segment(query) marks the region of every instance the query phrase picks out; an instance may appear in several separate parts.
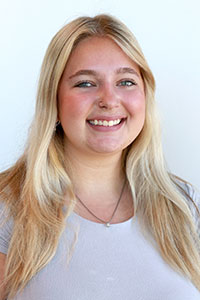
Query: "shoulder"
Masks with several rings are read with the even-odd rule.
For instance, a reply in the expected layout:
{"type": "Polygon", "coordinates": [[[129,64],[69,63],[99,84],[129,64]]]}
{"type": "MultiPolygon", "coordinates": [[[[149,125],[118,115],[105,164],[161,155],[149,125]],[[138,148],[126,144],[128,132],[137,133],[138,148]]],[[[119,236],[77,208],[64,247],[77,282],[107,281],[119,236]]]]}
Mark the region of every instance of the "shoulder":
{"type": "Polygon", "coordinates": [[[178,181],[177,183],[186,201],[190,208],[191,208],[192,212],[194,212],[194,210],[200,213],[200,191],[195,187],[191,184],[187,182],[183,181],[178,181]]]}
{"type": "Polygon", "coordinates": [[[3,202],[0,202],[0,252],[6,254],[7,254],[8,249],[13,227],[13,219],[9,216],[9,212],[7,208],[3,202]]]}
{"type": "Polygon", "coordinates": [[[190,184],[186,184],[187,190],[188,196],[189,194],[189,200],[187,197],[187,201],[192,214],[194,216],[195,222],[196,223],[198,224],[199,232],[200,230],[200,192],[194,187],[190,184]]]}
{"type": "Polygon", "coordinates": [[[190,210],[192,215],[198,231],[200,236],[200,191],[195,187],[191,184],[187,182],[179,180],[177,183],[184,198],[190,210]]]}

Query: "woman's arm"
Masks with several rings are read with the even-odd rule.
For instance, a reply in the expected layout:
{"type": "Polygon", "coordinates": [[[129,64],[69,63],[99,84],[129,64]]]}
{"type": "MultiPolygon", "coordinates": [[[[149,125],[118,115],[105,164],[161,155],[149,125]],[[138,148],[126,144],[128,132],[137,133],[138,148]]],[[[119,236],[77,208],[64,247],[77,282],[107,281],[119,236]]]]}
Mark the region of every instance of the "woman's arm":
{"type": "Polygon", "coordinates": [[[0,252],[0,300],[5,300],[5,298],[4,294],[5,290],[3,286],[2,285],[4,276],[5,264],[6,259],[6,255],[0,252]]]}

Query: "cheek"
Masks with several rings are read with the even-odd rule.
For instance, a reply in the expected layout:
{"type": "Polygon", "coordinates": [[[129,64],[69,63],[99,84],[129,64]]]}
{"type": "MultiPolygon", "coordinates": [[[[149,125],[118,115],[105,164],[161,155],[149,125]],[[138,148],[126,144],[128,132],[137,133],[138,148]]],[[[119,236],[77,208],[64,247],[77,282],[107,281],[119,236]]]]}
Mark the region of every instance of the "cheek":
{"type": "Polygon", "coordinates": [[[139,90],[137,90],[133,92],[126,96],[126,105],[127,109],[131,115],[136,115],[138,114],[145,115],[145,106],[146,108],[145,97],[144,92],[139,90]]]}
{"type": "Polygon", "coordinates": [[[66,117],[70,119],[72,119],[82,117],[87,114],[87,108],[89,104],[87,99],[85,98],[87,97],[79,97],[77,94],[76,96],[68,94],[66,97],[64,97],[60,98],[58,102],[59,108],[59,114],[60,118],[62,118],[66,117]]]}

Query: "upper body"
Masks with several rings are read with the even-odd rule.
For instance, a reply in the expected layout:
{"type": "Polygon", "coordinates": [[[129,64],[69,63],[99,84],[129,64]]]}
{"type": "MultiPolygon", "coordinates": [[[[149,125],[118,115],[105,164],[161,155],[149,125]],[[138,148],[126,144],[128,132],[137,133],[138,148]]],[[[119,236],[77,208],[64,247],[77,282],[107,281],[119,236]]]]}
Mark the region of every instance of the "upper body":
{"type": "MultiPolygon", "coordinates": [[[[121,223],[113,224],[108,228],[103,224],[92,221],[73,213],[67,221],[66,227],[61,237],[55,257],[40,271],[32,278],[22,293],[20,293],[12,300],[31,300],[42,299],[46,300],[65,299],[75,300],[79,299],[84,300],[120,299],[151,300],[196,300],[200,299],[200,293],[194,286],[191,281],[171,268],[162,258],[156,245],[155,241],[150,242],[143,237],[137,215],[121,223]],[[70,261],[68,261],[70,253],[70,246],[74,238],[74,230],[79,229],[77,242],[75,246],[75,250],[70,261]]],[[[12,224],[8,222],[0,231],[0,251],[6,254],[8,247],[12,231],[12,224]]],[[[200,195],[194,194],[190,187],[190,195],[200,209],[200,195]]],[[[190,205],[196,223],[199,227],[200,221],[188,200],[189,207],[190,205]]]]}
{"type": "Polygon", "coordinates": [[[185,199],[189,199],[193,203],[191,192],[178,188],[176,178],[169,173],[164,162],[154,97],[155,87],[154,77],[134,36],[121,22],[109,16],[102,15],[91,18],[83,17],[73,21],[61,29],[53,39],[49,46],[41,69],[35,115],[24,154],[12,168],[0,174],[0,195],[9,211],[8,221],[2,231],[0,252],[7,254],[6,263],[1,262],[0,269],[8,299],[82,299],[123,299],[184,299],[198,299],[200,290],[199,237],[196,231],[194,221],[199,221],[199,215],[192,216],[185,199]],[[75,248],[70,242],[70,228],[76,228],[79,224],[80,230],[75,248]],[[67,253],[69,257],[68,268],[65,263],[67,253]],[[111,228],[105,227],[105,223],[111,224],[111,228]],[[147,234],[145,239],[141,229],[147,234]],[[19,294],[20,287],[24,292],[19,294]]]}

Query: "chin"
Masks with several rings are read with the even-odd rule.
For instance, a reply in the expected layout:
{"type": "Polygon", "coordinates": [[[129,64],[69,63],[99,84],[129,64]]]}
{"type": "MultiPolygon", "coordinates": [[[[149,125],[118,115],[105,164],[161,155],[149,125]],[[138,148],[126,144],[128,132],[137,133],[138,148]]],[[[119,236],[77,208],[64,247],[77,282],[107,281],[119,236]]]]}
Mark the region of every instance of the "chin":
{"type": "Polygon", "coordinates": [[[93,150],[91,151],[101,154],[99,153],[104,154],[112,154],[112,153],[114,154],[120,152],[121,152],[128,146],[124,145],[112,143],[102,143],[99,145],[91,145],[89,146],[90,150],[93,150]]]}

